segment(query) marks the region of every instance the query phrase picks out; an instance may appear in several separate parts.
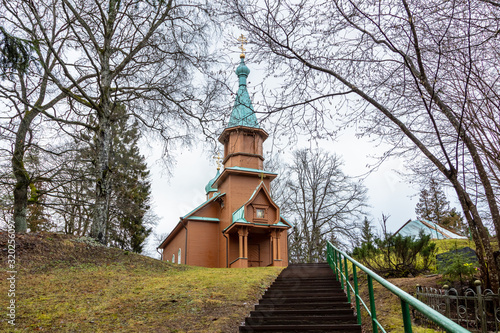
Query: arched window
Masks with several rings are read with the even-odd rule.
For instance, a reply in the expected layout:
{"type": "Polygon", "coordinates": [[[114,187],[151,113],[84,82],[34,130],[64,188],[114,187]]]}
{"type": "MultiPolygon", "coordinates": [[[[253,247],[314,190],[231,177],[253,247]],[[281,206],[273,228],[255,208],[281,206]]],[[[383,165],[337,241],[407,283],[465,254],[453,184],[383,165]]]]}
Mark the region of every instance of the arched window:
{"type": "Polygon", "coordinates": [[[175,254],[172,254],[172,263],[175,263],[175,254]]]}
{"type": "Polygon", "coordinates": [[[179,248],[178,253],[178,264],[181,264],[181,248],[179,248]]]}

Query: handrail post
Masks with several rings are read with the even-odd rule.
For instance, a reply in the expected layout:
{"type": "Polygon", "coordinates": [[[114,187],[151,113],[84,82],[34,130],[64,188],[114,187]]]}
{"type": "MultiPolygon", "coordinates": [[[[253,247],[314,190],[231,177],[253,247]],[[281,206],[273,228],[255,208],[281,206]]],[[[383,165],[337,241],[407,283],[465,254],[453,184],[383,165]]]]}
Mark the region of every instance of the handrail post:
{"type": "Polygon", "coordinates": [[[344,289],[344,281],[343,272],[344,274],[343,269],[342,260],[342,256],[339,252],[339,258],[340,274],[341,288],[344,289]]]}
{"type": "Polygon", "coordinates": [[[334,247],[333,254],[334,258],[335,272],[336,280],[339,281],[338,268],[338,254],[336,249],[334,247]]]}
{"type": "Polygon", "coordinates": [[[369,292],[370,306],[371,313],[372,329],[373,333],[378,333],[378,327],[376,321],[376,311],[374,294],[372,277],[369,275],[367,275],[368,288],[369,292]]]}
{"type": "Polygon", "coordinates": [[[346,283],[347,295],[348,302],[351,303],[351,297],[349,285],[349,279],[348,266],[347,259],[348,258],[344,257],[345,275],[346,275],[345,279],[346,283]]]}
{"type": "Polygon", "coordinates": [[[353,279],[355,294],[356,313],[357,317],[357,322],[360,326],[362,324],[360,308],[359,295],[358,281],[357,276],[356,267],[354,263],[352,263],[353,273],[353,279]]]}
{"type": "Polygon", "coordinates": [[[331,255],[330,255],[332,251],[331,244],[327,242],[327,262],[330,266],[331,262],[331,255]]]}
{"type": "Polygon", "coordinates": [[[404,325],[404,332],[407,333],[412,333],[412,328],[411,317],[408,303],[404,301],[404,300],[400,298],[401,301],[402,313],[404,325]]]}

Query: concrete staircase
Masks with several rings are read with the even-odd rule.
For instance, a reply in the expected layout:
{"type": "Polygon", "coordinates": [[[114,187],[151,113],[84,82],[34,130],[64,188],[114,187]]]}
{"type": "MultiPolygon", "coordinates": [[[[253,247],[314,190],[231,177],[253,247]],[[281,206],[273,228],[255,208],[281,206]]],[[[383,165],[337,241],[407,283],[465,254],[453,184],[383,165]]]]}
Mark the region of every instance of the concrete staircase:
{"type": "Polygon", "coordinates": [[[240,326],[239,332],[272,332],[276,333],[309,332],[313,333],[326,332],[361,332],[361,326],[356,323],[356,318],[344,292],[329,266],[325,264],[292,264],[282,271],[265,293],[259,303],[246,319],[244,325],[240,326]]]}

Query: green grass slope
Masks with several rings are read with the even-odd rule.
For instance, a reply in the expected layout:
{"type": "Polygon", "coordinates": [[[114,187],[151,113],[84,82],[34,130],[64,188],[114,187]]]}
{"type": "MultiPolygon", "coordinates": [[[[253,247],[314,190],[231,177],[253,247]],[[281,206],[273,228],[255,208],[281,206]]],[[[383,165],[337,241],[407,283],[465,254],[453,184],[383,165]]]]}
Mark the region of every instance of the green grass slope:
{"type": "Polygon", "coordinates": [[[235,332],[264,290],[281,271],[277,268],[228,269],[214,269],[175,265],[117,249],[102,247],[85,239],[79,239],[72,236],[51,233],[18,235],[16,251],[17,268],[16,281],[16,324],[13,328],[8,322],[7,309],[10,300],[8,296],[7,269],[7,235],[0,232],[2,268],[0,272],[0,331],[10,332],[29,331],[68,332],[235,332]]]}

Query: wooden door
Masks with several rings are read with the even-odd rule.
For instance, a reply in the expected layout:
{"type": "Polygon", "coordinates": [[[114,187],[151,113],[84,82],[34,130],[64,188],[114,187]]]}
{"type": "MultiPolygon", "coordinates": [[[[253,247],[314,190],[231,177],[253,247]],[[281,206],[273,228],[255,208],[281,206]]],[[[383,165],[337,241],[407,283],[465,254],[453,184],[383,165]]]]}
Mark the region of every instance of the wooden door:
{"type": "Polygon", "coordinates": [[[260,245],[258,244],[248,244],[248,266],[251,267],[260,267],[261,263],[260,256],[260,245]]]}

